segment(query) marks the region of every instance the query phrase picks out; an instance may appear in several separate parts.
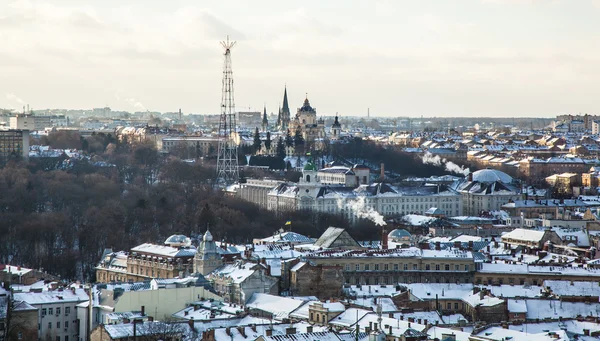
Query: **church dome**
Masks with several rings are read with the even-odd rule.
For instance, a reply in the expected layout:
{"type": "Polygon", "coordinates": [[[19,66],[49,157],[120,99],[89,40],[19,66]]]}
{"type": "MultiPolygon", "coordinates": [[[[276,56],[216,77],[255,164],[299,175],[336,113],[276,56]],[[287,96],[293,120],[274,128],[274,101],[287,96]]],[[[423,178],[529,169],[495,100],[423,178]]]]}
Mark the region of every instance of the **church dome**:
{"type": "Polygon", "coordinates": [[[309,102],[308,98],[305,98],[303,105],[300,109],[302,111],[314,111],[314,110],[311,106],[309,102]]]}
{"type": "Polygon", "coordinates": [[[203,237],[203,241],[208,242],[213,241],[213,237],[211,233],[207,230],[203,237]]]}
{"type": "Polygon", "coordinates": [[[388,235],[388,239],[394,241],[398,241],[408,239],[410,239],[411,235],[409,232],[403,229],[393,229],[388,235]]]}
{"type": "Polygon", "coordinates": [[[307,162],[304,167],[304,170],[307,171],[316,171],[317,169],[315,165],[311,162],[307,162]]]}
{"type": "Polygon", "coordinates": [[[472,177],[473,181],[476,181],[484,183],[492,183],[498,181],[505,183],[510,183],[514,180],[511,176],[501,171],[493,169],[482,169],[472,173],[472,177]]]}

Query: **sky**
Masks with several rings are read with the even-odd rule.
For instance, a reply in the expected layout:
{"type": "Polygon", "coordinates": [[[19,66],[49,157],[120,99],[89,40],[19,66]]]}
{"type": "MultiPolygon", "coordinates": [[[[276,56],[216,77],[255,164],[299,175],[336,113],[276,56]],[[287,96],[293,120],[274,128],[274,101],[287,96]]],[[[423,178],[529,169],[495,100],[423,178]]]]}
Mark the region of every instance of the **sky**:
{"type": "Polygon", "coordinates": [[[366,115],[369,108],[371,116],[457,116],[550,117],[565,113],[600,113],[600,0],[315,0],[293,1],[267,0],[202,0],[0,0],[0,108],[19,108],[28,103],[33,109],[54,108],[74,109],[110,106],[114,110],[176,112],[180,107],[184,113],[218,113],[220,107],[223,52],[219,42],[228,36],[238,42],[232,51],[236,110],[261,110],[266,105],[268,112],[277,112],[286,85],[292,111],[301,106],[306,95],[319,115],[366,115]]]}

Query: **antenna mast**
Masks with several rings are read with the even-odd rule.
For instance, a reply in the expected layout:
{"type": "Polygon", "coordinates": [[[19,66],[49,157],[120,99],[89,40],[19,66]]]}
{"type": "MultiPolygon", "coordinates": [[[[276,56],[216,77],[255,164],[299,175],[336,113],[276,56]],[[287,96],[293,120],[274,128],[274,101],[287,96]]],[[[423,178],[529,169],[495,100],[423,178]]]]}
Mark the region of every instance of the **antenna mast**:
{"type": "Polygon", "coordinates": [[[222,84],[222,91],[221,108],[218,138],[219,138],[217,164],[217,186],[224,186],[239,181],[237,145],[235,139],[238,138],[236,130],[236,120],[231,56],[230,50],[235,46],[236,42],[230,42],[228,35],[226,41],[221,41],[221,45],[224,49],[224,60],[222,84]]]}

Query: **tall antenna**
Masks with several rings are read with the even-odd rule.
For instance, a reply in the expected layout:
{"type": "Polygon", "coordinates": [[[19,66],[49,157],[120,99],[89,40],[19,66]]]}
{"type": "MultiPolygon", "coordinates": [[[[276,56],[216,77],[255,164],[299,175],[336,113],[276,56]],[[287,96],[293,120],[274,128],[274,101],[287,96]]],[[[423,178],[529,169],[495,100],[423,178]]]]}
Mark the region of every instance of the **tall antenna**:
{"type": "Polygon", "coordinates": [[[239,177],[238,163],[237,144],[234,139],[237,138],[235,108],[231,56],[230,50],[234,47],[235,42],[229,42],[229,35],[226,41],[221,41],[221,45],[224,49],[224,60],[222,84],[222,94],[220,119],[218,136],[219,138],[217,164],[217,186],[224,186],[238,181],[239,177]]]}

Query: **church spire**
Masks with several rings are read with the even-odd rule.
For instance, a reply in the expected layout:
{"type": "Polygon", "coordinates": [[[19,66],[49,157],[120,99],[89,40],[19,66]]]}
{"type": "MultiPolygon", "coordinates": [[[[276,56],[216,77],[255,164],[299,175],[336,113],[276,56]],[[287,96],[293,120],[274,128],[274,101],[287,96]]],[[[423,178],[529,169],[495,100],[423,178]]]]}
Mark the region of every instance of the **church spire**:
{"type": "Polygon", "coordinates": [[[287,90],[287,85],[284,90],[283,106],[282,110],[284,113],[288,113],[290,112],[288,103],[287,90]]]}
{"type": "Polygon", "coordinates": [[[265,103],[264,109],[262,123],[262,129],[264,133],[267,129],[268,125],[267,111],[266,108],[266,104],[265,103]]]}

